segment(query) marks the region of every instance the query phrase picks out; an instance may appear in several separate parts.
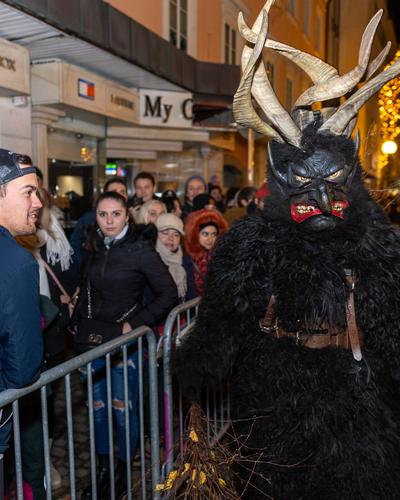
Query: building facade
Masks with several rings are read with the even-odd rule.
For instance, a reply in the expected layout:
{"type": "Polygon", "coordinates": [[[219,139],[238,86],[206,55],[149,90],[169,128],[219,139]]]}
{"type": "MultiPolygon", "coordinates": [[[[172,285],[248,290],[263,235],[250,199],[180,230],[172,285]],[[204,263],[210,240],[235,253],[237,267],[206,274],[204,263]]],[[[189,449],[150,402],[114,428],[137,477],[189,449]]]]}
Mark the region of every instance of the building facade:
{"type": "MultiPolygon", "coordinates": [[[[71,0],[64,2],[53,0],[8,0],[0,2],[0,36],[6,44],[12,42],[24,55],[27,82],[24,89],[9,90],[1,78],[8,71],[0,66],[0,145],[33,155],[34,160],[43,171],[52,191],[62,194],[73,191],[87,196],[103,185],[108,175],[121,174],[131,179],[140,169],[150,171],[156,176],[160,190],[171,188],[181,192],[185,178],[194,173],[203,174],[207,179],[216,174],[225,186],[253,184],[259,186],[265,178],[266,155],[266,139],[235,128],[231,110],[232,98],[240,78],[240,59],[243,42],[237,30],[237,15],[241,10],[250,25],[264,4],[264,0],[150,0],[143,2],[116,0],[71,0]]],[[[277,0],[270,11],[269,37],[324,58],[344,73],[357,64],[359,44],[363,30],[377,7],[385,8],[385,12],[373,49],[373,56],[395,35],[386,0],[277,0]]],[[[265,50],[266,69],[277,96],[285,107],[290,108],[297,96],[311,84],[309,78],[290,61],[271,50],[265,50]]],[[[361,113],[359,123],[362,140],[362,154],[367,171],[374,172],[379,138],[376,101],[372,101],[361,113]]]]}

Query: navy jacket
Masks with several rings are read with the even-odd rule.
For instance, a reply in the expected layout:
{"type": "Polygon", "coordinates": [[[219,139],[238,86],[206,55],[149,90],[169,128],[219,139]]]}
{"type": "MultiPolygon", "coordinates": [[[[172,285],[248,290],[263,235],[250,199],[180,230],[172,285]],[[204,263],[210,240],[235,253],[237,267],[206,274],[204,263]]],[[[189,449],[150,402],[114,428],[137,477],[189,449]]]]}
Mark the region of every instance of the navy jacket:
{"type": "MultiPolygon", "coordinates": [[[[32,255],[15,242],[9,231],[0,226],[0,368],[0,391],[12,388],[20,388],[31,384],[39,377],[43,354],[40,309],[39,278],[38,264],[32,255]]],[[[10,426],[0,427],[0,453],[6,449],[10,426]]]]}

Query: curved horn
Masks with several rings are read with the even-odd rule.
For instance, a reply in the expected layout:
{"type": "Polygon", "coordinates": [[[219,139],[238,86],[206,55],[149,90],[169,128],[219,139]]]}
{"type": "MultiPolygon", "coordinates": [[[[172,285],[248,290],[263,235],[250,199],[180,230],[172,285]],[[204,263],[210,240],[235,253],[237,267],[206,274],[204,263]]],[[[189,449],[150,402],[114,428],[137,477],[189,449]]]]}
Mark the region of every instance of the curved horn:
{"type": "MultiPolygon", "coordinates": [[[[326,81],[338,75],[338,73],[336,69],[313,55],[303,52],[288,45],[269,39],[267,39],[265,47],[274,49],[284,54],[286,57],[294,62],[309,75],[312,81],[315,82],[326,81]]],[[[244,19],[242,12],[240,12],[238,18],[238,27],[241,34],[248,42],[254,43],[257,38],[254,28],[250,29],[244,19]]]]}
{"type": "MultiPolygon", "coordinates": [[[[279,133],[285,138],[287,142],[298,147],[301,141],[301,133],[299,129],[292,119],[290,115],[280,103],[276,96],[274,91],[269,81],[263,62],[261,61],[256,69],[252,83],[251,92],[257,102],[265,114],[268,120],[279,133]]],[[[245,46],[242,53],[242,68],[246,68],[254,50],[249,47],[245,46]]],[[[263,11],[266,16],[274,0],[268,0],[263,11]]],[[[259,15],[253,27],[259,31],[260,15],[259,15]]],[[[265,45],[266,35],[263,41],[265,45]]]]}
{"type": "Polygon", "coordinates": [[[279,133],[261,119],[256,112],[252,104],[251,91],[255,71],[255,67],[260,56],[267,36],[268,22],[267,14],[263,12],[262,26],[258,38],[257,42],[249,57],[238,88],[234,96],[233,103],[233,113],[235,121],[239,124],[251,128],[264,135],[271,137],[280,142],[284,142],[279,133]]]}
{"type": "Polygon", "coordinates": [[[341,135],[345,130],[347,126],[357,114],[359,110],[371,96],[375,94],[383,85],[400,74],[400,59],[391,66],[366,83],[346,101],[339,107],[335,114],[322,125],[319,130],[321,132],[329,132],[335,135],[341,135]]]}
{"type": "MultiPolygon", "coordinates": [[[[383,61],[390,47],[386,46],[378,56],[368,65],[373,39],[378,25],[384,11],[379,10],[373,17],[367,26],[362,37],[359,53],[359,61],[358,65],[345,75],[339,76],[337,70],[317,57],[276,41],[271,40],[267,40],[265,46],[273,49],[281,53],[296,64],[307,73],[315,85],[306,90],[297,100],[294,107],[306,106],[318,101],[323,101],[339,97],[346,94],[354,88],[359,82],[367,70],[367,79],[373,74],[383,61]]],[[[239,29],[242,35],[246,40],[254,43],[257,34],[246,25],[243,16],[239,16],[239,29]]]]}
{"type": "Polygon", "coordinates": [[[370,78],[377,70],[382,64],[386,58],[386,57],[390,50],[391,46],[391,42],[389,41],[383,49],[378,55],[368,66],[365,78],[366,81],[370,79],[370,78]]]}
{"type": "Polygon", "coordinates": [[[384,11],[381,9],[375,14],[366,27],[362,37],[359,52],[359,60],[357,66],[343,76],[338,76],[327,81],[319,83],[304,92],[296,101],[295,106],[299,106],[310,105],[315,102],[327,100],[343,96],[352,90],[360,81],[363,77],[367,69],[371,52],[371,48],[376,30],[384,11]]]}

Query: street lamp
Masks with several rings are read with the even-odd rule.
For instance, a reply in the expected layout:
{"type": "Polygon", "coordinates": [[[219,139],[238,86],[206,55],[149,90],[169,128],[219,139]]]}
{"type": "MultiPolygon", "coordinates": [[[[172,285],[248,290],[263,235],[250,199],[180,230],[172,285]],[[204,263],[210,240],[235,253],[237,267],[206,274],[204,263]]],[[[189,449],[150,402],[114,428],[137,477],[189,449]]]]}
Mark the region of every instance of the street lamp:
{"type": "Polygon", "coordinates": [[[381,149],[382,153],[385,154],[390,155],[396,153],[398,147],[395,141],[391,140],[387,140],[382,144],[381,149]]]}

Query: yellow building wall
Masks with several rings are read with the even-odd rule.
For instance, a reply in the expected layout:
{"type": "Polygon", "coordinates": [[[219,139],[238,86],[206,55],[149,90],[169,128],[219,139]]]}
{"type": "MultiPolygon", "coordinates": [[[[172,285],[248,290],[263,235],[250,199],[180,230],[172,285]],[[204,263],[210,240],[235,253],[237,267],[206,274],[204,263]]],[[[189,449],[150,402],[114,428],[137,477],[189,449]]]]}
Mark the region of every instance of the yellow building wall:
{"type": "Polygon", "coordinates": [[[197,33],[197,54],[196,59],[203,61],[218,63],[222,62],[221,54],[222,40],[222,13],[221,2],[213,0],[198,0],[197,9],[198,28],[197,33]]]}
{"type": "Polygon", "coordinates": [[[163,3],[166,0],[147,0],[143,1],[139,0],[103,0],[107,3],[124,14],[133,19],[147,28],[160,36],[163,36],[163,3]]]}
{"type": "MultiPolygon", "coordinates": [[[[219,63],[224,62],[224,23],[227,10],[234,11],[243,6],[246,20],[251,26],[266,0],[188,0],[197,20],[197,28],[190,33],[195,39],[193,56],[198,60],[219,63]]],[[[269,34],[272,38],[313,54],[323,59],[325,55],[326,29],[326,0],[310,0],[309,34],[304,34],[305,0],[295,0],[296,11],[293,16],[288,10],[288,0],[276,0],[271,10],[269,18],[269,34]],[[317,40],[317,15],[321,19],[319,51],[317,40]]],[[[343,74],[357,64],[359,44],[364,28],[378,7],[384,6],[386,0],[341,0],[341,13],[338,22],[340,26],[339,51],[339,73],[343,74]]],[[[160,36],[164,36],[166,27],[164,17],[167,12],[168,0],[104,0],[114,7],[143,25],[160,36]]],[[[271,50],[265,49],[263,58],[274,64],[274,89],[282,104],[285,104],[285,85],[288,77],[294,81],[293,101],[312,84],[306,74],[290,61],[271,50]]],[[[372,100],[360,113],[358,127],[361,133],[362,145],[361,152],[368,170],[373,166],[373,155],[369,153],[365,156],[364,151],[370,151],[370,133],[378,119],[376,100],[372,100]]],[[[380,40],[374,43],[373,56],[382,48],[384,42],[390,37],[384,27],[379,27],[377,37],[380,40]]],[[[247,162],[242,143],[238,150],[238,158],[245,171],[247,162]]],[[[237,63],[239,63],[242,43],[240,35],[237,31],[237,63]]],[[[259,162],[263,157],[260,151],[265,149],[264,145],[256,146],[256,157],[259,162]]],[[[264,166],[256,165],[256,179],[261,179],[264,166]]],[[[236,26],[236,20],[232,27],[236,26]]]]}

